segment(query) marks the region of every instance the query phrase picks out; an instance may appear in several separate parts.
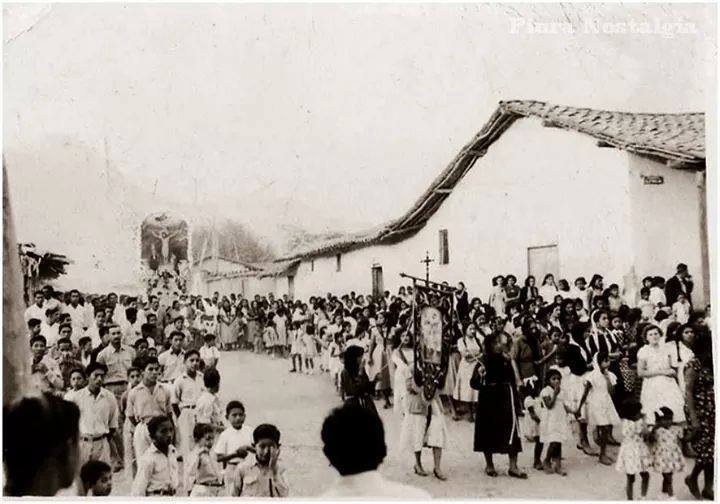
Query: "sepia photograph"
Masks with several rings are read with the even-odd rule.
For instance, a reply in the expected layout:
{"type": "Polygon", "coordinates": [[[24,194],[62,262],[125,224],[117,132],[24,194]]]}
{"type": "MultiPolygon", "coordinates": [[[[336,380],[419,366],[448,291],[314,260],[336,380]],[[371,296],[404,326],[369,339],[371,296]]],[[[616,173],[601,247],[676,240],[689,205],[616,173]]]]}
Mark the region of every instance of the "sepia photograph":
{"type": "Polygon", "coordinates": [[[717,281],[718,6],[714,3],[38,3],[3,3],[2,83],[3,223],[3,495],[7,498],[36,497],[109,499],[267,498],[337,500],[714,500],[715,436],[714,339],[717,281]]]}

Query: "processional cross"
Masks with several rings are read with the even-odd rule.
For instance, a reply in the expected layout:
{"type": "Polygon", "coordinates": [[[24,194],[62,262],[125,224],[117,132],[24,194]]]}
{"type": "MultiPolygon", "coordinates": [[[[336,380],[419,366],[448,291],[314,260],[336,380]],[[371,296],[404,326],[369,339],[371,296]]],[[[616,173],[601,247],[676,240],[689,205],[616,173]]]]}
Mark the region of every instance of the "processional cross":
{"type": "Polygon", "coordinates": [[[426,272],[426,284],[429,283],[429,266],[431,262],[434,262],[434,260],[429,258],[429,252],[426,251],[426,258],[420,262],[425,264],[426,272]]]}

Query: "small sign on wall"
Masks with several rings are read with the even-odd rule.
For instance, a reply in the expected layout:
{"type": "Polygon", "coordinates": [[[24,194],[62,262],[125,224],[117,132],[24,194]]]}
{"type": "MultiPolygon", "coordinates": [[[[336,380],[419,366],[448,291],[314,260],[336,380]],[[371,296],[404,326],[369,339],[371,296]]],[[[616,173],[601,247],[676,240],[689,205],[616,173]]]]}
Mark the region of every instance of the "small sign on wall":
{"type": "Polygon", "coordinates": [[[664,184],[664,178],[663,176],[655,175],[642,175],[643,184],[646,185],[660,185],[664,184]]]}

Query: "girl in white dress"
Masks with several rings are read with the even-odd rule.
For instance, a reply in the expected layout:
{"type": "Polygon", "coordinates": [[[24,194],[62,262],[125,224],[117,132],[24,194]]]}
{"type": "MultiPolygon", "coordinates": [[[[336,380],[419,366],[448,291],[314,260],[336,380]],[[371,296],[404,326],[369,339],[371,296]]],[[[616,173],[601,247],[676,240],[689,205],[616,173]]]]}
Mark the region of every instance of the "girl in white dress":
{"type": "MultiPolygon", "coordinates": [[[[477,330],[474,324],[470,324],[467,328],[464,336],[457,341],[457,347],[461,357],[458,368],[453,395],[453,399],[460,405],[467,404],[470,414],[469,421],[474,421],[475,404],[478,399],[478,391],[473,389],[470,385],[470,382],[474,368],[480,360],[482,353],[482,347],[480,341],[477,336],[477,330]]],[[[457,415],[453,419],[458,421],[460,417],[457,415]]]]}
{"type": "Polygon", "coordinates": [[[677,372],[673,367],[673,361],[667,346],[661,343],[661,331],[657,326],[649,325],[644,329],[643,339],[648,343],[638,350],[637,359],[638,376],[643,379],[640,399],[644,413],[649,422],[654,418],[654,412],[665,406],[671,409],[676,422],[681,423],[685,421],[684,405],[685,401],[677,380],[677,372]]]}
{"type": "Polygon", "coordinates": [[[496,317],[506,317],[506,306],[507,298],[503,284],[504,280],[504,276],[498,276],[492,279],[492,291],[489,300],[489,305],[494,309],[496,317]]]}
{"type": "Polygon", "coordinates": [[[541,459],[543,448],[543,444],[540,440],[540,424],[544,408],[543,402],[540,398],[538,380],[536,376],[525,379],[521,391],[525,398],[523,404],[525,413],[522,419],[522,424],[521,429],[525,438],[529,441],[534,443],[534,468],[538,470],[543,470],[543,464],[541,459]]]}
{"type": "Polygon", "coordinates": [[[649,482],[649,470],[652,465],[652,455],[645,438],[648,432],[645,417],[642,413],[640,403],[634,401],[623,405],[623,413],[622,428],[623,438],[618,455],[616,466],[616,470],[626,474],[626,495],[628,500],[633,500],[634,484],[636,475],[640,473],[641,481],[641,498],[645,498],[648,490],[649,482]]]}
{"type": "Polygon", "coordinates": [[[564,476],[568,475],[561,465],[562,453],[562,443],[571,437],[567,413],[569,411],[561,391],[561,372],[556,369],[548,369],[546,376],[546,385],[540,393],[540,397],[544,405],[544,409],[540,418],[539,440],[547,449],[545,461],[543,467],[546,473],[556,473],[564,476]]]}
{"type": "Polygon", "coordinates": [[[580,410],[585,402],[587,402],[588,423],[597,427],[598,437],[598,444],[600,448],[600,464],[610,465],[614,462],[607,454],[606,450],[612,431],[613,425],[620,424],[620,419],[612,401],[611,392],[617,381],[617,377],[609,371],[610,361],[608,353],[604,351],[596,352],[593,361],[593,369],[585,378],[585,390],[580,402],[580,410]]]}

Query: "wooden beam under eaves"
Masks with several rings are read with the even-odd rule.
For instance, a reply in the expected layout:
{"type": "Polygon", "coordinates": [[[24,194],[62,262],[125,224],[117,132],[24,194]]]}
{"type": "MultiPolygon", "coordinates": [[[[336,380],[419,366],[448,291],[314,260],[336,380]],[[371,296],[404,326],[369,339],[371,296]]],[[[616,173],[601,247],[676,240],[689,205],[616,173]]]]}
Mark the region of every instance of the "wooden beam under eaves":
{"type": "Polygon", "coordinates": [[[443,188],[439,188],[434,190],[434,193],[439,194],[449,194],[451,193],[453,189],[443,188]]]}
{"type": "Polygon", "coordinates": [[[544,127],[566,129],[561,125],[557,123],[547,119],[542,120],[542,126],[544,127]]]}
{"type": "Polygon", "coordinates": [[[691,162],[680,160],[667,160],[666,164],[669,168],[687,170],[704,170],[705,162],[691,162]]]}
{"type": "Polygon", "coordinates": [[[596,142],[597,147],[602,148],[615,148],[615,146],[607,142],[600,140],[596,142]]]}

